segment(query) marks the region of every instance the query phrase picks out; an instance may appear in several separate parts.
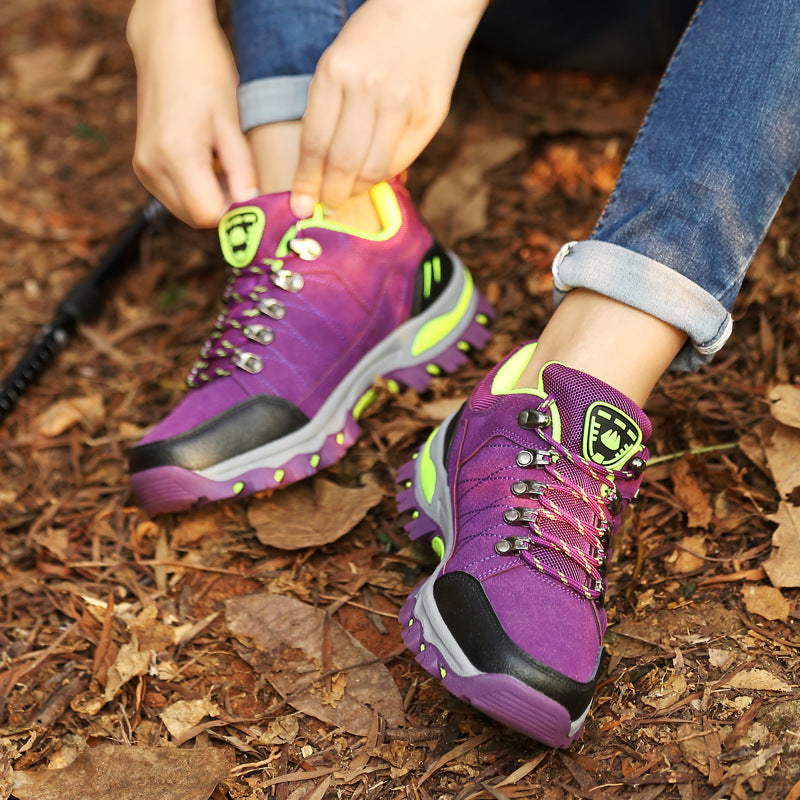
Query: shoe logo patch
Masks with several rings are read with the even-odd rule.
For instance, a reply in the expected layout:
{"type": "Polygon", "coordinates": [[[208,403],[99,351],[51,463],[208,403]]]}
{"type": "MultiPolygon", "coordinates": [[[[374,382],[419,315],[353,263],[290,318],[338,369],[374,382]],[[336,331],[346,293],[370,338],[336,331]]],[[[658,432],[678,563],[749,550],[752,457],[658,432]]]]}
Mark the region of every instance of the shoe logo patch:
{"type": "Polygon", "coordinates": [[[583,440],[583,454],[586,459],[608,468],[616,468],[622,465],[634,451],[640,447],[642,442],[642,432],[630,417],[612,405],[602,402],[595,402],[587,410],[584,423],[583,440]]]}
{"type": "Polygon", "coordinates": [[[254,258],[263,235],[266,221],[264,211],[256,206],[247,206],[234,209],[225,214],[219,222],[219,237],[223,256],[232,267],[243,267],[250,263],[254,258]]]}

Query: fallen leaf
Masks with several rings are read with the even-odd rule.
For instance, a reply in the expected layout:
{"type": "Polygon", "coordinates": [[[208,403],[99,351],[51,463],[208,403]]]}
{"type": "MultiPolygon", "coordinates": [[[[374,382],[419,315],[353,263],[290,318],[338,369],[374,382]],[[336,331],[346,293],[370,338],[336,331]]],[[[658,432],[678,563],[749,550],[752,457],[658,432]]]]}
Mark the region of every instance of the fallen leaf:
{"type": "Polygon", "coordinates": [[[105,45],[101,43],[94,43],[77,50],[70,50],[57,44],[44,45],[27,52],[15,54],[9,57],[10,67],[15,77],[17,93],[25,100],[40,103],[50,103],[58,97],[70,91],[74,86],[90,79],[96,71],[105,50],[105,45]]]}
{"type": "Polygon", "coordinates": [[[773,548],[768,559],[763,562],[763,568],[774,587],[782,587],[787,588],[800,586],[800,529],[797,524],[798,510],[785,502],[781,502],[776,513],[769,518],[778,523],[777,529],[773,532],[772,541],[773,548]]]}
{"type": "Polygon", "coordinates": [[[131,635],[131,642],[122,645],[119,649],[115,663],[108,670],[104,696],[106,701],[112,700],[120,688],[130,680],[141,675],[147,674],[153,657],[152,651],[141,651],[135,630],[131,635]]]}
{"type": "Polygon", "coordinates": [[[66,768],[13,773],[14,795],[19,800],[70,800],[75,797],[84,800],[207,800],[216,787],[227,775],[231,766],[225,753],[217,748],[176,749],[163,747],[127,746],[101,744],[83,752],[66,768]]]}
{"type": "Polygon", "coordinates": [[[507,161],[522,150],[525,144],[523,139],[489,131],[482,124],[467,127],[464,133],[461,149],[445,171],[431,183],[422,200],[420,207],[421,213],[439,237],[447,242],[453,242],[484,230],[486,226],[489,195],[489,188],[484,179],[485,172],[507,161]]]}
{"type": "Polygon", "coordinates": [[[281,491],[279,496],[270,496],[252,503],[248,510],[248,519],[258,538],[263,544],[288,550],[317,546],[335,541],[346,534],[361,521],[369,510],[382,500],[382,490],[374,477],[368,474],[364,478],[364,485],[356,488],[342,487],[318,476],[311,482],[302,482],[281,491]]]}
{"type": "Polygon", "coordinates": [[[667,680],[660,684],[658,689],[642,698],[644,703],[658,710],[666,708],[678,701],[688,689],[688,685],[685,677],[681,674],[673,674],[667,680]]]}
{"type": "Polygon", "coordinates": [[[732,688],[759,691],[790,691],[791,687],[782,680],[774,676],[765,669],[755,668],[754,669],[744,670],[734,675],[725,685],[732,688]]]}
{"type": "Polygon", "coordinates": [[[742,593],[747,610],[751,613],[756,614],[768,620],[784,620],[788,618],[791,608],[789,601],[784,597],[778,588],[757,584],[743,584],[742,593]]]}
{"type": "Polygon", "coordinates": [[[100,393],[82,397],[75,397],[58,401],[52,405],[36,418],[36,427],[41,434],[49,438],[58,436],[73,426],[78,423],[84,423],[89,429],[93,429],[104,420],[105,412],[102,395],[100,393]]]}
{"type": "Polygon", "coordinates": [[[711,520],[713,512],[709,496],[702,488],[692,472],[691,462],[686,457],[676,461],[671,468],[671,475],[675,494],[686,509],[688,526],[695,527],[707,528],[711,520]]]}
{"type": "Polygon", "coordinates": [[[701,568],[705,563],[706,546],[705,541],[705,535],[694,535],[682,538],[671,555],[667,559],[667,565],[671,573],[687,573],[701,568]]]}
{"type": "Polygon", "coordinates": [[[795,428],[800,428],[800,387],[792,385],[784,384],[773,387],[769,394],[769,398],[771,402],[770,413],[779,423],[795,428]]]}
{"type": "Polygon", "coordinates": [[[183,700],[174,702],[166,708],[159,715],[168,731],[174,739],[180,739],[185,732],[196,726],[207,716],[216,717],[220,712],[220,708],[206,697],[193,700],[183,700]]]}
{"type": "Polygon", "coordinates": [[[334,707],[328,704],[323,693],[322,658],[324,610],[312,607],[292,598],[271,594],[260,594],[229,599],[226,604],[226,619],[230,632],[243,646],[238,648],[240,656],[266,677],[277,691],[297,710],[357,735],[365,737],[370,727],[374,709],[393,727],[401,725],[404,719],[401,697],[390,673],[382,663],[372,663],[376,657],[334,621],[330,619],[331,669],[346,676],[343,694],[334,707]]]}
{"type": "Polygon", "coordinates": [[[708,653],[710,666],[718,668],[724,669],[733,661],[734,655],[728,650],[716,648],[709,648],[708,653]]]}
{"type": "Polygon", "coordinates": [[[796,456],[800,450],[800,430],[784,425],[776,424],[771,431],[765,430],[764,447],[769,468],[772,474],[782,498],[786,498],[796,488],[800,485],[800,459],[796,456]]]}

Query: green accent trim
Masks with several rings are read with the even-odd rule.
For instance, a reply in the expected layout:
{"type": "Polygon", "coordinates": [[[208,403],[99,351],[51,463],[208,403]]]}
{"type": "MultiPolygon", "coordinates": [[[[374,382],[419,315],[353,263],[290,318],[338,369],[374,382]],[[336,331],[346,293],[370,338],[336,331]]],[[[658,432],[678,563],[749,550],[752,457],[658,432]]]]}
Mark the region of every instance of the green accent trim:
{"type": "Polygon", "coordinates": [[[430,455],[430,449],[433,438],[439,429],[438,426],[430,435],[427,440],[422,451],[419,467],[419,478],[426,500],[430,505],[436,485],[437,474],[435,466],[430,455]]]}
{"type": "Polygon", "coordinates": [[[367,408],[376,400],[377,396],[374,390],[370,388],[362,395],[356,403],[353,409],[352,414],[355,420],[358,420],[367,408]]]}
{"type": "Polygon", "coordinates": [[[464,317],[474,294],[472,277],[468,271],[464,269],[465,283],[461,295],[455,307],[450,311],[429,321],[418,331],[411,348],[412,355],[416,356],[438,344],[454,330],[464,317]]]}
{"type": "Polygon", "coordinates": [[[436,535],[431,542],[431,546],[433,550],[440,560],[444,559],[445,547],[444,542],[442,538],[436,535]]]}
{"type": "Polygon", "coordinates": [[[443,680],[446,677],[447,673],[445,668],[441,666],[440,667],[440,675],[443,680]]]}
{"type": "Polygon", "coordinates": [[[430,262],[426,261],[423,265],[423,295],[426,299],[430,296],[431,288],[431,266],[430,262]]]}
{"type": "Polygon", "coordinates": [[[340,445],[344,444],[344,436],[342,432],[336,434],[336,443],[340,445]]]}
{"type": "Polygon", "coordinates": [[[414,621],[412,617],[408,622],[408,627],[412,627],[414,623],[414,621]]]}
{"type": "Polygon", "coordinates": [[[434,257],[432,262],[433,272],[433,277],[435,282],[438,283],[441,281],[441,259],[437,256],[434,257]]]}
{"type": "Polygon", "coordinates": [[[439,376],[442,372],[441,368],[437,365],[433,363],[426,365],[426,371],[433,376],[439,376]]]}
{"type": "Polygon", "coordinates": [[[400,386],[397,381],[389,378],[386,382],[387,390],[392,394],[398,394],[400,391],[400,386]]]}
{"type": "Polygon", "coordinates": [[[218,226],[218,235],[223,256],[228,263],[235,268],[242,268],[251,262],[255,256],[263,235],[266,224],[266,217],[264,212],[259,206],[243,206],[228,211],[221,219],[218,226]]]}
{"type": "Polygon", "coordinates": [[[426,646],[424,642],[419,644],[419,651],[422,652],[424,652],[426,648],[426,646]]]}
{"type": "MultiPolygon", "coordinates": [[[[492,381],[491,392],[495,395],[504,395],[521,392],[516,388],[517,382],[532,358],[536,348],[536,343],[531,343],[517,350],[500,368],[492,381]]],[[[546,396],[533,389],[523,388],[522,392],[546,396]]]]}
{"type": "Polygon", "coordinates": [[[316,468],[319,464],[321,459],[319,454],[315,454],[310,457],[310,465],[314,468],[316,468]]]}
{"type": "Polygon", "coordinates": [[[478,324],[485,326],[489,323],[489,319],[484,313],[480,313],[476,315],[475,319],[478,324]]]}
{"type": "Polygon", "coordinates": [[[392,238],[398,233],[402,224],[402,214],[396,197],[390,185],[385,181],[372,187],[369,194],[382,226],[381,232],[372,233],[325,219],[323,206],[318,203],[312,217],[298,221],[293,229],[295,233],[287,238],[288,234],[283,238],[287,242],[299,232],[307,228],[318,228],[346,234],[370,241],[381,242],[392,238]]]}
{"type": "Polygon", "coordinates": [[[245,486],[244,482],[238,480],[232,487],[234,495],[238,495],[244,490],[245,486]]]}
{"type": "Polygon", "coordinates": [[[414,510],[412,513],[412,519],[416,519],[419,518],[420,513],[418,510],[414,510]]]}
{"type": "Polygon", "coordinates": [[[283,469],[280,469],[276,470],[273,477],[276,482],[279,483],[284,479],[285,473],[283,469]]]}
{"type": "Polygon", "coordinates": [[[456,346],[460,351],[465,352],[469,352],[470,348],[470,346],[468,342],[462,340],[458,342],[456,346]]]}
{"type": "MultiPolygon", "coordinates": [[[[537,344],[533,342],[521,348],[502,365],[496,374],[491,386],[491,393],[496,396],[516,394],[526,394],[545,400],[548,396],[543,387],[543,371],[549,364],[560,363],[555,361],[547,362],[540,370],[537,387],[516,387],[517,382],[533,356],[537,344]]],[[[551,417],[552,433],[554,440],[561,442],[561,425],[560,414],[555,403],[551,403],[548,411],[551,417]]]]}

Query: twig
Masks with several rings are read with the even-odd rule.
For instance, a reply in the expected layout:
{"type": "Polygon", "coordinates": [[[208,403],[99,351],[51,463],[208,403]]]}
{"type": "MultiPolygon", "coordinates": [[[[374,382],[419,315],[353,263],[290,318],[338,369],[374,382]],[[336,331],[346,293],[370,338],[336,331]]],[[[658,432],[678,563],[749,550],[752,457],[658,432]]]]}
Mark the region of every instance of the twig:
{"type": "Polygon", "coordinates": [[[666,462],[680,458],[685,455],[700,455],[712,452],[723,451],[734,449],[738,447],[738,442],[732,442],[721,444],[694,448],[654,457],[648,459],[648,466],[666,462]]]}

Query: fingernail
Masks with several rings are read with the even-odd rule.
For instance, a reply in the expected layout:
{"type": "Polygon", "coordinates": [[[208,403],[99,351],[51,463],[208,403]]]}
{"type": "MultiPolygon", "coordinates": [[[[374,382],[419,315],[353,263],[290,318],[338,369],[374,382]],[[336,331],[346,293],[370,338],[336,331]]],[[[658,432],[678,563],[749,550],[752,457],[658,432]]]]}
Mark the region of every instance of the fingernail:
{"type": "Polygon", "coordinates": [[[298,195],[292,197],[290,204],[293,213],[300,219],[304,219],[312,216],[315,206],[315,202],[313,198],[307,195],[298,195]]]}

